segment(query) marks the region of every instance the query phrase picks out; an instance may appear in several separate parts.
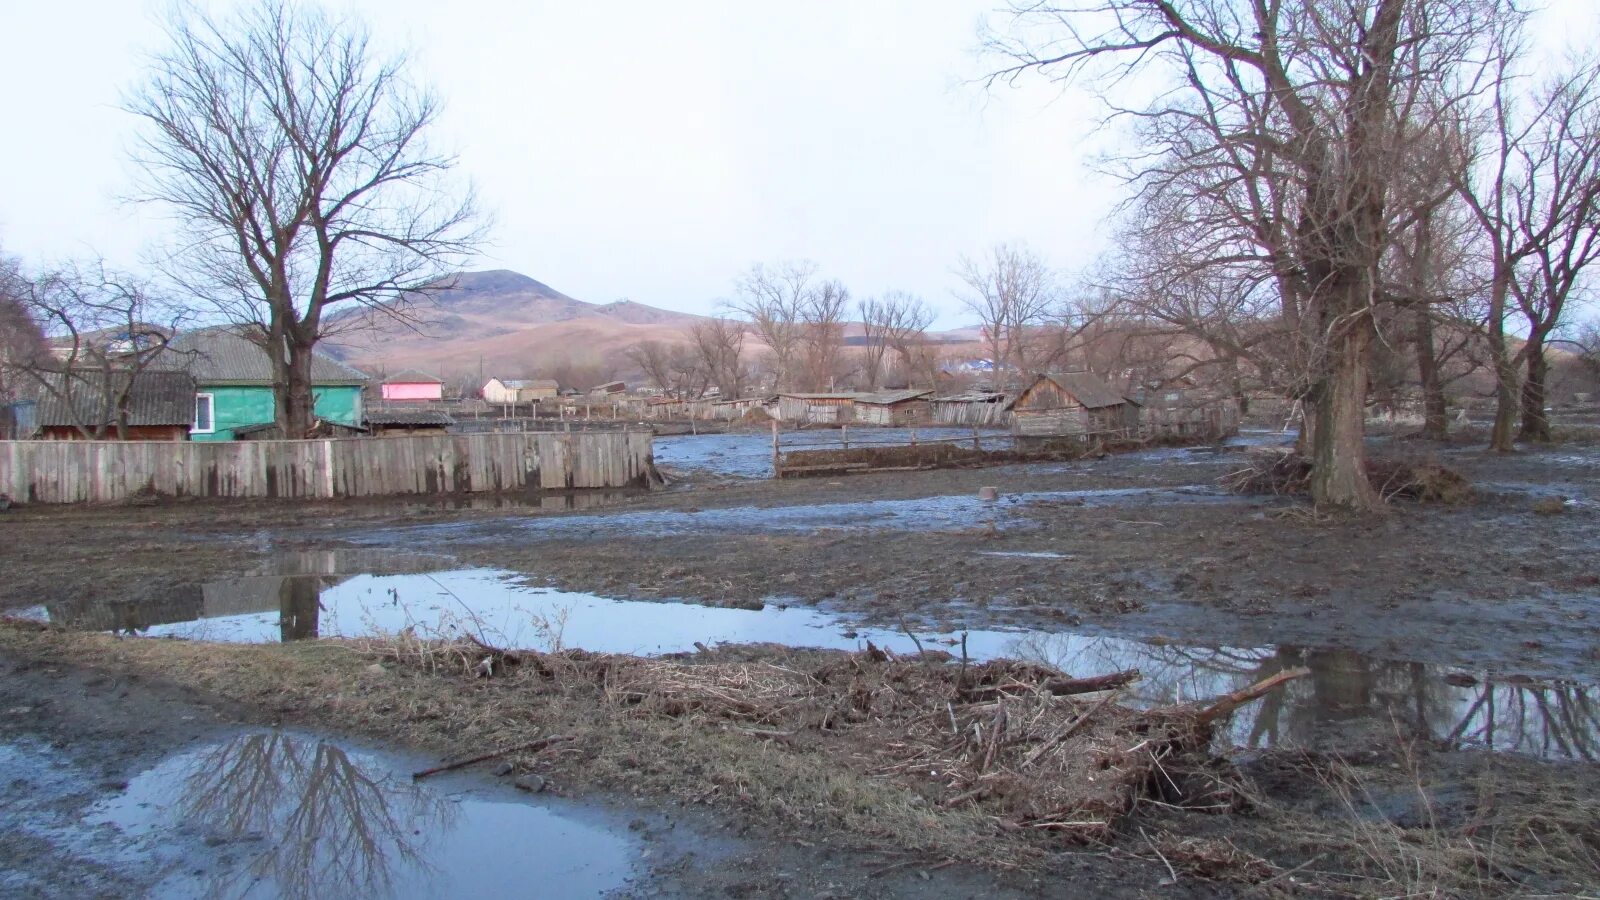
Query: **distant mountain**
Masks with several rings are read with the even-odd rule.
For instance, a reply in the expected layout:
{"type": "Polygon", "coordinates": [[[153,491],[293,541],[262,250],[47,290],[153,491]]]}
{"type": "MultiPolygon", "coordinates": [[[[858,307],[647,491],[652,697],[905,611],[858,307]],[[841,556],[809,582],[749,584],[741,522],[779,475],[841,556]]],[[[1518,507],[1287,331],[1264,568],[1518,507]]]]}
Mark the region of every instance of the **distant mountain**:
{"type": "Polygon", "coordinates": [[[448,287],[409,307],[410,325],[371,312],[348,313],[333,320],[342,333],[332,339],[332,350],[346,362],[374,373],[419,367],[444,377],[476,374],[481,367],[485,374],[513,377],[566,364],[593,370],[599,379],[631,375],[623,352],[641,340],[683,341],[689,325],[705,317],[658,308],[629,300],[595,304],[575,299],[530,277],[508,270],[459,273],[448,287]]]}
{"type": "MultiPolygon", "coordinates": [[[[336,332],[323,346],[342,360],[376,376],[415,367],[449,380],[479,374],[507,377],[550,376],[571,380],[584,387],[614,378],[636,381],[642,374],[626,359],[625,350],[640,341],[686,342],[690,325],[707,317],[659,308],[627,299],[601,304],[580,301],[528,276],[507,270],[458,273],[446,288],[408,307],[411,325],[365,311],[345,313],[332,319],[336,332]]],[[[943,344],[974,341],[977,330],[965,329],[928,335],[943,344]]],[[[859,322],[846,325],[847,344],[860,345],[864,340],[859,322]]],[[[753,356],[765,349],[753,335],[746,339],[745,352],[753,356]]]]}

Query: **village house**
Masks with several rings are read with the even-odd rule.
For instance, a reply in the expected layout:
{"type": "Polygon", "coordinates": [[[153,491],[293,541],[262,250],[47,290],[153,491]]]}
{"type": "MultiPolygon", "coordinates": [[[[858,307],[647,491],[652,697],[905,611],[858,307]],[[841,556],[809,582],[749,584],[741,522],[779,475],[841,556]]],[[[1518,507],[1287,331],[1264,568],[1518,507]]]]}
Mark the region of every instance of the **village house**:
{"type": "Polygon", "coordinates": [[[438,401],[443,400],[443,380],[416,370],[406,370],[384,379],[380,387],[380,397],[385,402],[438,401]]]}
{"type": "Polygon", "coordinates": [[[1020,392],[1012,406],[1013,434],[1023,439],[1121,439],[1135,437],[1139,432],[1139,405],[1096,375],[1086,372],[1042,374],[1020,392]]]}
{"type": "Polygon", "coordinates": [[[494,377],[485,382],[481,392],[482,399],[491,404],[526,404],[556,398],[560,392],[558,382],[550,379],[505,379],[494,377]]]}
{"type": "MultiPolygon", "coordinates": [[[[276,420],[276,400],[271,362],[261,347],[234,329],[223,327],[181,333],[173,337],[159,362],[163,368],[187,373],[195,382],[189,438],[198,441],[235,440],[238,430],[259,426],[271,426],[276,420]]],[[[314,415],[330,429],[360,430],[363,422],[363,389],[369,379],[364,373],[316,351],[311,366],[314,415]]]]}

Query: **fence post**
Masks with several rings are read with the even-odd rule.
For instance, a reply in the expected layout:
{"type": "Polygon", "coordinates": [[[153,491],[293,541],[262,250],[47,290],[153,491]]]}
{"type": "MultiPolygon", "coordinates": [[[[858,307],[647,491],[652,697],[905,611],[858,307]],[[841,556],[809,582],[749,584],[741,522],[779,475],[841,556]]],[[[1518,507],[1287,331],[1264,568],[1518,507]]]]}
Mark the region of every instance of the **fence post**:
{"type": "Polygon", "coordinates": [[[848,433],[848,424],[846,424],[841,426],[842,440],[842,446],[844,450],[848,450],[849,446],[848,433]]]}
{"type": "Polygon", "coordinates": [[[973,450],[982,452],[979,429],[977,425],[973,425],[973,450]]]}
{"type": "Polygon", "coordinates": [[[772,460],[774,479],[780,476],[780,456],[779,423],[777,419],[772,419],[771,424],[772,452],[772,460]]]}
{"type": "Polygon", "coordinates": [[[917,446],[917,433],[915,424],[913,422],[910,426],[910,445],[913,447],[917,446]]]}

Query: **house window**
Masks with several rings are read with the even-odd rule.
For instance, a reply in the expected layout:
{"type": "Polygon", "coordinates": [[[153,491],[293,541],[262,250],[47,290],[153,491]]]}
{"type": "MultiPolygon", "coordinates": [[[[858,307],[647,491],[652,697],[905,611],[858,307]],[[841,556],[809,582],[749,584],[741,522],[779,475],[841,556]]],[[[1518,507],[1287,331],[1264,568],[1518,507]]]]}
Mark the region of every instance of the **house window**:
{"type": "Polygon", "coordinates": [[[196,394],[194,422],[191,429],[191,433],[215,433],[214,414],[214,395],[209,393],[196,394]]]}

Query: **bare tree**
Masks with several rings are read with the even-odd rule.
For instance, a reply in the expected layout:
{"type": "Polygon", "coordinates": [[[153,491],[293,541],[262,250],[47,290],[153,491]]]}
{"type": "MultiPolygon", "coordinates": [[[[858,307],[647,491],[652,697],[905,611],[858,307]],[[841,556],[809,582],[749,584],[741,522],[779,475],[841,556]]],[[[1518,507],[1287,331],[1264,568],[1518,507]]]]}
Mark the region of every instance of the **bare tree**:
{"type": "Polygon", "coordinates": [[[1100,0],[1079,6],[1019,1],[1012,6],[1013,32],[990,42],[1011,61],[990,80],[1009,80],[1034,71],[1062,79],[1082,78],[1095,70],[1114,78],[1137,72],[1168,77],[1139,108],[1115,110],[1133,116],[1151,147],[1124,161],[1138,192],[1132,207],[1183,247],[1181,278],[1202,267],[1217,270],[1201,281],[1244,303],[1269,284],[1276,301],[1275,318],[1292,343],[1293,394],[1304,402],[1313,465],[1312,492],[1315,502],[1364,508],[1379,502],[1365,474],[1365,406],[1381,261],[1388,247],[1390,187],[1417,135],[1439,127],[1426,110],[1447,109],[1482,60],[1484,30],[1507,10],[1504,0],[1443,4],[1417,0],[1260,0],[1100,0]]]}
{"type": "Polygon", "coordinates": [[[845,323],[845,312],[849,307],[850,293],[838,280],[828,280],[817,285],[801,310],[803,362],[802,368],[806,387],[813,390],[833,389],[842,374],[841,368],[845,323]]]}
{"type": "Polygon", "coordinates": [[[1054,277],[1040,256],[1023,246],[1000,244],[993,247],[984,258],[962,258],[956,272],[967,288],[957,297],[979,319],[984,331],[997,388],[1003,390],[1014,386],[1030,373],[1030,334],[1048,322],[1050,312],[1056,301],[1054,277]]]}
{"type": "Polygon", "coordinates": [[[35,366],[49,354],[49,347],[39,321],[35,319],[27,300],[33,286],[24,274],[19,261],[0,253],[0,405],[20,399],[21,369],[35,366]]]}
{"type": "Polygon", "coordinates": [[[933,386],[934,378],[925,355],[917,352],[925,340],[925,332],[934,319],[933,312],[920,297],[903,291],[891,290],[879,297],[861,301],[859,309],[867,343],[863,355],[863,374],[870,389],[875,390],[882,385],[887,353],[893,351],[897,356],[909,383],[924,377],[929,386],[933,386]]]}
{"type": "Polygon", "coordinates": [[[749,370],[743,358],[743,347],[746,331],[745,324],[728,319],[717,317],[693,323],[690,327],[690,337],[699,361],[707,379],[718,387],[719,394],[724,399],[736,399],[742,396],[750,376],[749,370]]]}
{"type": "Polygon", "coordinates": [[[735,297],[727,303],[730,309],[747,317],[754,333],[771,350],[775,390],[787,388],[795,373],[795,365],[805,337],[805,316],[817,288],[814,282],[818,267],[810,261],[791,261],[773,265],[757,264],[737,280],[735,297]]]}
{"type": "Polygon", "coordinates": [[[426,139],[441,109],[435,96],[407,81],[408,58],[376,52],[365,24],[289,0],[260,0],[224,21],[189,6],[179,7],[167,26],[170,48],[154,58],[149,79],[129,96],[125,108],[145,122],[134,157],[147,170],[137,198],[164,206],[187,231],[182,249],[170,262],[174,278],[239,322],[264,349],[274,373],[278,425],[286,436],[303,435],[315,421],[310,371],[313,351],[337,310],[363,308],[403,317],[405,305],[449,286],[441,277],[458,267],[481,237],[471,192],[450,182],[456,159],[431,148],[426,139]]]}
{"type": "Polygon", "coordinates": [[[140,278],[107,269],[102,262],[72,264],[29,278],[14,268],[6,277],[10,301],[26,320],[54,339],[54,347],[8,356],[0,382],[9,381],[51,404],[84,438],[97,439],[114,432],[120,440],[128,437],[134,391],[146,371],[180,369],[186,362],[168,347],[171,338],[191,318],[190,310],[161,296],[140,278]]]}
{"type": "Polygon", "coordinates": [[[1547,441],[1549,432],[1544,412],[1546,364],[1543,348],[1560,321],[1566,305],[1598,251],[1595,231],[1600,221],[1600,83],[1594,71],[1595,60],[1578,60],[1569,71],[1552,79],[1532,100],[1519,97],[1519,65],[1528,53],[1517,28],[1509,27],[1497,35],[1494,79],[1481,108],[1464,123],[1475,152],[1458,179],[1457,188],[1479,223],[1489,274],[1489,307],[1486,325],[1496,376],[1496,414],[1489,441],[1492,450],[1511,451],[1518,410],[1522,410],[1522,438],[1547,441]],[[1528,340],[1514,352],[1506,330],[1506,318],[1514,301],[1528,324],[1528,340]],[[1519,377],[1519,364],[1525,367],[1526,378],[1519,377]]]}

